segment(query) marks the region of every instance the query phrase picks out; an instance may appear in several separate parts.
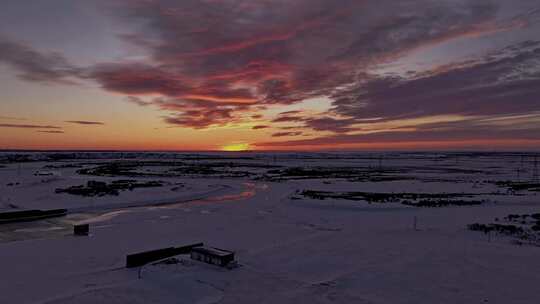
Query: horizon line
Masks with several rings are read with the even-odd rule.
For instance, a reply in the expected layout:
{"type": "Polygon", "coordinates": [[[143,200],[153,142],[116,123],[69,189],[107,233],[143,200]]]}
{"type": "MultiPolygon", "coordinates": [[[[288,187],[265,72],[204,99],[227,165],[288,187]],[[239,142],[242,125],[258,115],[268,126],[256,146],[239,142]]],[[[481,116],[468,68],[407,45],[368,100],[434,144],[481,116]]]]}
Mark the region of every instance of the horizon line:
{"type": "Polygon", "coordinates": [[[227,154],[236,153],[380,153],[384,152],[403,153],[439,153],[443,152],[464,153],[540,153],[540,148],[538,149],[528,149],[516,150],[494,149],[487,150],[475,149],[439,149],[437,150],[421,149],[416,150],[412,149],[403,150],[397,149],[363,150],[346,149],[336,150],[318,150],[314,151],[302,150],[248,150],[235,151],[215,150],[148,150],[128,149],[124,150],[118,149],[0,149],[0,153],[11,152],[42,152],[46,153],[57,152],[74,152],[97,153],[109,152],[110,153],[229,153],[227,154]]]}

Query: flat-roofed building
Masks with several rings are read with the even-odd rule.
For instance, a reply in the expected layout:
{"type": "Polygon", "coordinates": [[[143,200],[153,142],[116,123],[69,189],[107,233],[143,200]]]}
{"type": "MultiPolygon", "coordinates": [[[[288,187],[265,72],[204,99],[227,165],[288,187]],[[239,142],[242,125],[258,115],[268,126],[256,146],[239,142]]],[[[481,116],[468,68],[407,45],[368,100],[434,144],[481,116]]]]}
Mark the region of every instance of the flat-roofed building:
{"type": "Polygon", "coordinates": [[[234,252],[217,248],[209,247],[196,247],[191,250],[191,258],[195,260],[201,261],[207,263],[224,267],[235,260],[235,256],[234,252]]]}

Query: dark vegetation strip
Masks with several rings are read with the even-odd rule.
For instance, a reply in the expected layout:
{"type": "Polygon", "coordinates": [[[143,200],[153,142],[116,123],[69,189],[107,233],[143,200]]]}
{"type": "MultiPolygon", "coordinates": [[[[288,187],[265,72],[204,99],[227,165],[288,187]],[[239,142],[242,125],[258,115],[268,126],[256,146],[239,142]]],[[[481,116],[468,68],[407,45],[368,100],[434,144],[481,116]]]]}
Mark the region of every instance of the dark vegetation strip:
{"type": "Polygon", "coordinates": [[[525,191],[523,190],[529,191],[540,192],[540,182],[531,182],[509,181],[498,181],[494,183],[500,187],[506,187],[508,190],[513,192],[518,191],[525,191]]]}
{"type": "Polygon", "coordinates": [[[417,207],[434,207],[455,206],[478,205],[487,202],[483,200],[464,200],[459,198],[469,197],[473,197],[480,194],[452,193],[388,193],[366,192],[340,192],[324,191],[304,190],[298,193],[304,197],[321,200],[330,199],[340,199],[356,201],[365,201],[369,203],[400,203],[406,205],[417,207]]]}
{"type": "Polygon", "coordinates": [[[160,181],[148,181],[140,182],[133,180],[117,180],[107,184],[106,182],[94,181],[88,181],[86,185],[74,186],[69,187],[64,189],[59,188],[54,191],[57,193],[66,193],[76,195],[91,197],[96,196],[115,195],[119,195],[119,191],[132,190],[137,188],[141,188],[162,187],[164,184],[160,181]]]}
{"type": "Polygon", "coordinates": [[[274,168],[279,166],[262,164],[238,163],[227,162],[211,163],[197,163],[175,162],[157,162],[155,161],[149,162],[118,161],[120,162],[114,162],[102,164],[95,167],[81,169],[76,172],[82,175],[105,176],[146,177],[167,177],[190,176],[203,176],[226,177],[250,177],[254,175],[249,170],[263,168],[274,168]],[[163,172],[141,172],[135,170],[145,167],[173,167],[163,172]],[[237,169],[242,167],[242,170],[237,169]]]}
{"type": "Polygon", "coordinates": [[[479,223],[475,223],[467,225],[467,228],[472,231],[478,231],[488,235],[491,237],[491,233],[495,233],[507,236],[513,238],[513,243],[520,245],[527,244],[536,246],[540,246],[540,213],[534,213],[532,214],[510,214],[501,220],[499,218],[495,218],[495,223],[483,224],[479,223]],[[499,223],[503,221],[503,224],[499,223]]]}
{"type": "Polygon", "coordinates": [[[467,228],[472,231],[478,231],[487,234],[496,233],[514,238],[514,243],[522,245],[521,244],[525,243],[537,246],[540,246],[540,213],[536,213],[532,214],[511,214],[505,217],[501,220],[495,218],[495,222],[504,222],[504,224],[498,223],[488,223],[490,224],[475,223],[467,225],[467,228]]]}

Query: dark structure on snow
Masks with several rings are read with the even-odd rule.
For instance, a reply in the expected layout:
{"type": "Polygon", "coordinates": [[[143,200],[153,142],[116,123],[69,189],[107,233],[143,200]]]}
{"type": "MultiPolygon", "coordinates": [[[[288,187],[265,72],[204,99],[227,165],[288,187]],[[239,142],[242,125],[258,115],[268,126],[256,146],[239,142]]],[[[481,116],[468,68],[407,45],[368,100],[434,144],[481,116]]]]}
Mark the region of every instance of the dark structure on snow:
{"type": "Polygon", "coordinates": [[[178,247],[172,247],[143,252],[134,254],[126,255],[126,267],[130,268],[142,266],[148,263],[171,257],[181,254],[187,254],[191,252],[193,248],[205,245],[202,243],[198,243],[190,245],[178,247]]]}
{"type": "Polygon", "coordinates": [[[74,235],[81,236],[88,236],[89,232],[89,224],[80,224],[78,225],[74,225],[74,235]]]}
{"type": "Polygon", "coordinates": [[[67,209],[54,209],[52,210],[29,210],[9,212],[0,213],[0,224],[16,222],[34,221],[49,218],[63,216],[67,215],[67,209]]]}
{"type": "Polygon", "coordinates": [[[226,250],[210,247],[196,247],[191,250],[191,258],[195,260],[202,261],[207,263],[224,267],[235,260],[235,256],[234,252],[226,250]]]}

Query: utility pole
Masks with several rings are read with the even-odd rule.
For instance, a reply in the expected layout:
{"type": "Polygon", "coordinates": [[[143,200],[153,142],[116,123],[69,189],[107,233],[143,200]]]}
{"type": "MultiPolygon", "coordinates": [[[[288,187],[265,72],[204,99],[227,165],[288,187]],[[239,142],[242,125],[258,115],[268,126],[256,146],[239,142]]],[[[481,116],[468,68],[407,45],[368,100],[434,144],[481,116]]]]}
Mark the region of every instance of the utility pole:
{"type": "Polygon", "coordinates": [[[538,182],[539,175],[538,174],[538,164],[537,155],[535,155],[534,163],[533,180],[537,182],[538,182]]]}

